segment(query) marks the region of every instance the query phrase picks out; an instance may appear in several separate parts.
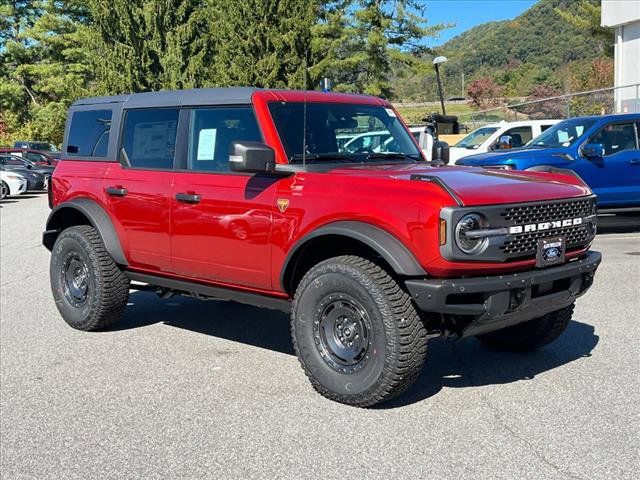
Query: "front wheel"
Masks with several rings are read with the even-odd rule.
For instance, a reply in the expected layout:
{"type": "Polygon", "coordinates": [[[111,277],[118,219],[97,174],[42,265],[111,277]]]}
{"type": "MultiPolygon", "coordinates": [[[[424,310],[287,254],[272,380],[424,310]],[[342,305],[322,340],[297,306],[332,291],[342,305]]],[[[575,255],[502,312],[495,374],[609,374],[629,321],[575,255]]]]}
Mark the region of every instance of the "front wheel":
{"type": "Polygon", "coordinates": [[[321,262],[308,271],[297,288],[292,308],[291,327],[294,346],[302,367],[316,391],[328,398],[342,403],[363,407],[381,403],[398,395],[412,385],[422,368],[425,359],[427,338],[426,330],[408,295],[386,271],[369,260],[354,256],[340,256],[321,262]]]}
{"type": "Polygon", "coordinates": [[[0,181],[0,200],[2,200],[9,195],[10,191],[8,186],[4,181],[0,181]]]}
{"type": "Polygon", "coordinates": [[[555,311],[538,318],[489,333],[477,336],[478,340],[487,346],[494,349],[503,351],[522,352],[534,350],[550,343],[559,337],[567,327],[572,315],[574,308],[574,304],[559,310],[555,311]]]}
{"type": "Polygon", "coordinates": [[[90,226],[80,225],[65,229],[57,238],[53,248],[50,266],[50,279],[55,303],[63,318],[72,328],[87,331],[105,328],[120,318],[127,304],[129,289],[129,281],[107,252],[97,231],[90,226]]]}

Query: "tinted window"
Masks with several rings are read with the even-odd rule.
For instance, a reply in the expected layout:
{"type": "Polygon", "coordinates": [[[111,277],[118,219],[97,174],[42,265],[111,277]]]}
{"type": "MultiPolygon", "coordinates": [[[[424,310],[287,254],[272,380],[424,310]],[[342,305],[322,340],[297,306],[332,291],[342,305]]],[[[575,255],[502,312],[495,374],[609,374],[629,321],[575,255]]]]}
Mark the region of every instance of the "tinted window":
{"type": "Polygon", "coordinates": [[[501,148],[500,142],[500,138],[507,136],[511,136],[511,144],[506,148],[518,148],[523,146],[532,139],[532,128],[529,126],[523,126],[521,127],[516,127],[508,130],[501,135],[497,142],[498,144],[497,148],[501,148]]]}
{"type": "Polygon", "coordinates": [[[25,162],[24,162],[20,159],[14,156],[3,156],[2,159],[2,163],[6,165],[25,167],[25,162]]]}
{"type": "Polygon", "coordinates": [[[608,125],[602,129],[592,137],[589,143],[602,144],[606,155],[611,155],[622,151],[633,150],[637,148],[636,144],[634,124],[632,123],[627,123],[625,124],[614,124],[608,125]]]}
{"type": "Polygon", "coordinates": [[[150,168],[169,169],[173,168],[179,109],[148,109],[146,110],[130,110],[126,114],[123,130],[122,148],[125,154],[121,153],[121,161],[137,168],[150,168]]]}
{"type": "Polygon", "coordinates": [[[392,109],[381,106],[339,103],[309,103],[291,102],[271,102],[269,109],[288,157],[292,163],[348,161],[352,162],[413,161],[420,159],[420,153],[407,130],[392,109]],[[348,136],[352,136],[349,141],[342,141],[348,136]]]}
{"type": "Polygon", "coordinates": [[[596,119],[586,118],[575,118],[560,122],[549,128],[531,141],[530,146],[534,147],[549,148],[557,148],[569,146],[575,142],[595,123],[596,119]]]}
{"type": "Polygon", "coordinates": [[[232,141],[263,141],[252,109],[248,107],[236,108],[196,109],[192,111],[188,161],[188,169],[194,170],[222,172],[229,171],[229,146],[232,141]]]}
{"type": "Polygon", "coordinates": [[[91,156],[104,157],[107,153],[107,142],[99,143],[100,138],[110,129],[112,114],[112,110],[91,110],[89,111],[78,111],[73,113],[67,144],[67,153],[82,156],[91,156]]]}

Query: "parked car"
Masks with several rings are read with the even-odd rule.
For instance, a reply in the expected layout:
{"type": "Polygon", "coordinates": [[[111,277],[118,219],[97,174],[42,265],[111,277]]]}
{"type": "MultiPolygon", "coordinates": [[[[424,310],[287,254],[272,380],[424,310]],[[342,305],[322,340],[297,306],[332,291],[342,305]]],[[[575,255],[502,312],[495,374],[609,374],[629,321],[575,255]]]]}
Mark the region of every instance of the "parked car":
{"type": "Polygon", "coordinates": [[[14,155],[19,156],[26,159],[30,161],[34,164],[40,166],[56,166],[58,162],[58,158],[53,157],[50,153],[45,152],[37,150],[30,149],[12,148],[0,148],[0,153],[8,153],[14,155]]]}
{"type": "Polygon", "coordinates": [[[26,192],[28,183],[26,178],[17,172],[10,171],[6,171],[0,167],[0,201],[8,196],[14,196],[26,192]]]}
{"type": "Polygon", "coordinates": [[[28,190],[43,190],[47,188],[54,167],[37,166],[25,159],[11,154],[0,154],[0,166],[7,171],[14,171],[20,174],[26,178],[28,182],[28,190]]]}
{"type": "Polygon", "coordinates": [[[494,349],[521,351],[535,349],[556,339],[569,324],[576,299],[590,288],[601,257],[589,248],[596,232],[595,198],[581,179],[565,173],[489,171],[466,167],[436,167],[426,163],[422,152],[388,101],[363,95],[238,88],[143,93],[79,100],[70,107],[63,147],[64,156],[53,175],[50,196],[51,211],[43,235],[43,244],[51,251],[50,280],[56,306],[69,326],[86,331],[105,328],[120,318],[127,306],[130,287],[155,291],[164,298],[176,294],[232,300],[290,312],[292,340],[301,365],[316,391],[333,400],[362,407],[384,402],[406,390],[421,373],[429,336],[442,335],[452,340],[472,336],[494,349]],[[337,137],[356,124],[387,131],[396,141],[393,151],[337,151],[337,137]]]}
{"type": "Polygon", "coordinates": [[[36,141],[15,141],[14,144],[14,148],[19,149],[26,149],[35,150],[47,153],[49,155],[55,158],[60,158],[60,152],[58,148],[54,145],[48,142],[36,141]]]}
{"type": "Polygon", "coordinates": [[[457,163],[462,165],[492,167],[507,169],[543,171],[557,169],[568,169],[579,175],[591,188],[597,196],[598,208],[613,211],[640,207],[640,151],[638,143],[638,132],[640,132],[640,114],[610,115],[572,118],[559,123],[531,141],[525,148],[515,151],[495,152],[467,157],[457,163]]]}
{"type": "Polygon", "coordinates": [[[451,162],[456,162],[460,159],[472,155],[492,151],[520,148],[524,146],[535,137],[561,120],[526,120],[528,121],[508,122],[504,122],[489,124],[479,128],[473,131],[463,138],[450,148],[450,156],[451,162]]]}

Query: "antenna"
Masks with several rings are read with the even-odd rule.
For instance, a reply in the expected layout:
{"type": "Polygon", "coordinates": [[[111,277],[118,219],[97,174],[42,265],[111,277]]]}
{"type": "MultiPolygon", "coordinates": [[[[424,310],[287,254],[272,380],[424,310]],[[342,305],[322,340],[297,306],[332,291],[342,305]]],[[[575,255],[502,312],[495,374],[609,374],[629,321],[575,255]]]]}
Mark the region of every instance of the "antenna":
{"type": "Polygon", "coordinates": [[[303,107],[303,147],[302,158],[303,168],[307,167],[306,166],[306,134],[307,112],[307,93],[306,88],[303,92],[303,102],[304,100],[303,107]]]}
{"type": "Polygon", "coordinates": [[[306,134],[307,112],[307,90],[308,60],[307,61],[308,53],[308,49],[305,50],[304,65],[303,95],[303,145],[302,160],[303,168],[307,167],[306,166],[306,134]]]}

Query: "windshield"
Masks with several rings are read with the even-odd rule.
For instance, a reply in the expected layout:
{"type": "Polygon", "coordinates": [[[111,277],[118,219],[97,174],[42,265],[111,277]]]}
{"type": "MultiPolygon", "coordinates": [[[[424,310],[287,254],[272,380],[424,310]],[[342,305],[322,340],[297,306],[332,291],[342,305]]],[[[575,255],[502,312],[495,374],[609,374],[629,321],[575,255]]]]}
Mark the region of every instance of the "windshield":
{"type": "Polygon", "coordinates": [[[557,148],[569,146],[579,139],[596,121],[595,119],[575,118],[563,121],[546,130],[537,137],[531,140],[527,146],[533,148],[557,148]]]}
{"type": "Polygon", "coordinates": [[[458,142],[454,147],[472,149],[476,149],[490,137],[494,133],[499,129],[496,127],[483,127],[475,130],[458,142]]]}
{"type": "Polygon", "coordinates": [[[305,108],[304,102],[274,102],[269,104],[270,111],[288,157],[291,163],[302,163],[304,150],[304,160],[309,163],[332,162],[378,162],[386,160],[412,162],[420,159],[420,153],[411,136],[393,110],[380,106],[337,103],[307,103],[305,108]]]}

